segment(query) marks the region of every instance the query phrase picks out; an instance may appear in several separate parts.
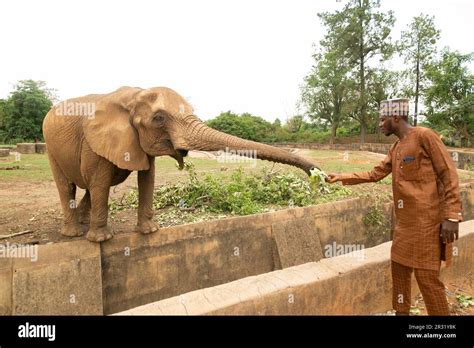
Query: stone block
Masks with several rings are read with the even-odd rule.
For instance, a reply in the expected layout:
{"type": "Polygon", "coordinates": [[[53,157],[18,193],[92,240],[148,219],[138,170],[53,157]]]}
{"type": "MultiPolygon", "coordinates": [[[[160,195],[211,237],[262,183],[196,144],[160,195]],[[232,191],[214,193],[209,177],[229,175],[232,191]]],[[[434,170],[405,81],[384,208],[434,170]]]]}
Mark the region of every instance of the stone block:
{"type": "Polygon", "coordinates": [[[301,264],[320,260],[323,256],[319,235],[314,223],[314,219],[307,218],[300,220],[293,220],[277,223],[272,225],[272,230],[276,243],[279,257],[282,268],[292,267],[301,264]]]}
{"type": "Polygon", "coordinates": [[[32,154],[36,153],[36,144],[34,143],[18,143],[16,149],[16,151],[22,154],[32,154]]]}
{"type": "Polygon", "coordinates": [[[1,257],[0,260],[0,315],[12,315],[12,271],[13,273],[12,266],[12,259],[10,258],[1,257]]]}
{"type": "Polygon", "coordinates": [[[47,152],[46,144],[44,143],[36,143],[35,145],[36,153],[43,154],[47,152]]]}
{"type": "Polygon", "coordinates": [[[71,242],[38,246],[38,257],[36,261],[25,258],[13,258],[12,292],[13,315],[103,315],[100,251],[100,245],[83,240],[71,242]]]}

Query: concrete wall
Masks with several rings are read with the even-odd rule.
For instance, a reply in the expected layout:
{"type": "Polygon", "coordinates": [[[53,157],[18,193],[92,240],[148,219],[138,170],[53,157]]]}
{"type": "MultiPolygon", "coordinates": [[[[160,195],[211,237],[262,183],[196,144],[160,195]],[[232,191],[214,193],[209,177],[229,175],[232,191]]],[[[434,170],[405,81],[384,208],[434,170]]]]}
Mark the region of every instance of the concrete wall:
{"type": "Polygon", "coordinates": [[[46,144],[44,143],[19,143],[15,146],[9,147],[10,154],[11,153],[32,154],[37,153],[42,154],[47,152],[46,144]]]}
{"type": "MultiPolygon", "coordinates": [[[[392,308],[391,299],[390,252],[391,241],[366,250],[362,259],[358,255],[350,254],[322,260],[239,280],[211,288],[199,290],[118,313],[118,315],[203,315],[208,314],[217,315],[357,315],[383,313],[392,308]]],[[[442,277],[445,282],[454,282],[460,278],[464,278],[473,272],[474,256],[474,221],[461,223],[459,240],[454,243],[459,252],[453,259],[453,267],[442,269],[442,277]]]]}
{"type": "Polygon", "coordinates": [[[0,315],[78,315],[85,314],[98,315],[103,314],[100,246],[85,240],[71,242],[46,245],[32,245],[23,247],[23,251],[19,253],[16,245],[10,245],[9,253],[12,257],[0,258],[0,315]],[[14,257],[17,255],[21,255],[29,257],[14,257]],[[15,248],[17,253],[13,254],[15,248]]]}
{"type": "MultiPolygon", "coordinates": [[[[345,201],[302,208],[289,209],[270,213],[191,224],[162,229],[159,233],[147,236],[132,234],[121,235],[102,245],[102,259],[104,306],[104,313],[109,314],[197,289],[213,286],[249,276],[270,272],[281,267],[282,259],[304,260],[305,255],[304,248],[291,247],[306,243],[300,239],[290,240],[284,236],[279,241],[274,238],[275,224],[287,223],[286,236],[291,236],[293,230],[292,225],[305,218],[307,230],[319,236],[321,251],[327,244],[364,244],[366,248],[388,240],[391,236],[388,229],[385,234],[377,234],[372,226],[365,226],[362,220],[372,207],[371,203],[358,199],[345,201]]],[[[383,208],[386,221],[391,221],[391,205],[387,203],[383,208]]]]}
{"type": "Polygon", "coordinates": [[[463,217],[464,221],[470,220],[474,219],[474,184],[470,183],[468,184],[464,184],[460,185],[460,191],[463,210],[463,217]]]}
{"type": "MultiPolygon", "coordinates": [[[[163,228],[157,234],[145,235],[132,233],[119,235],[110,241],[99,244],[91,243],[85,240],[38,246],[38,261],[0,257],[0,314],[107,314],[114,313],[195,290],[227,283],[239,279],[275,271],[282,268],[318,260],[322,257],[327,257],[327,246],[359,245],[366,249],[389,240],[392,221],[391,204],[386,204],[381,207],[387,227],[382,230],[375,226],[366,226],[362,220],[373,208],[373,202],[360,199],[352,199],[343,201],[307,207],[288,209],[269,213],[163,228]]],[[[474,215],[474,189],[466,184],[463,188],[463,199],[466,218],[474,215]]]]}

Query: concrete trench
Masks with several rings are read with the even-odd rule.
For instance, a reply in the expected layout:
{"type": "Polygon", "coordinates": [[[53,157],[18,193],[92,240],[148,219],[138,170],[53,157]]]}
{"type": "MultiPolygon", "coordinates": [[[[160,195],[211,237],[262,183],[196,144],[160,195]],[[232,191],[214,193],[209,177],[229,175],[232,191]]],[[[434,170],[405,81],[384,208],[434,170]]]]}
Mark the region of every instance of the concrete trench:
{"type": "MultiPolygon", "coordinates": [[[[196,314],[367,314],[381,312],[390,309],[389,251],[390,247],[391,203],[382,206],[383,218],[388,228],[383,232],[363,223],[364,218],[373,208],[373,203],[358,198],[320,205],[289,209],[268,213],[164,228],[152,235],[122,234],[103,244],[91,243],[85,240],[38,246],[38,257],[36,261],[23,258],[0,257],[0,315],[196,314]],[[334,246],[361,246],[364,250],[357,250],[344,255],[328,254],[328,250],[335,250],[334,246]]],[[[456,242],[459,252],[454,259],[454,266],[443,271],[443,276],[452,279],[472,273],[474,238],[474,220],[462,223],[461,238],[456,242]]],[[[474,219],[474,188],[466,184],[461,188],[465,220],[474,219]]]]}
{"type": "MultiPolygon", "coordinates": [[[[239,280],[209,288],[198,290],[117,313],[117,315],[365,315],[385,312],[391,308],[390,241],[380,245],[364,250],[364,257],[351,253],[304,264],[239,280]]],[[[445,283],[455,281],[459,278],[473,273],[474,255],[474,220],[461,223],[459,240],[454,245],[461,251],[454,259],[453,267],[442,269],[442,278],[445,283]]],[[[414,281],[412,295],[420,293],[414,281]]]]}

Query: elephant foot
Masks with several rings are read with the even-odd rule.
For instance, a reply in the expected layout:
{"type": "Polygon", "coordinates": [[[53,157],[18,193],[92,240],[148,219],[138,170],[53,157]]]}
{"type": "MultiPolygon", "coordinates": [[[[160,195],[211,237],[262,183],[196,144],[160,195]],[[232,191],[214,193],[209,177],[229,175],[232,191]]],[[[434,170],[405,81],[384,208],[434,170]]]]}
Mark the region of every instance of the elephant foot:
{"type": "Polygon", "coordinates": [[[89,241],[96,242],[102,242],[108,240],[112,238],[114,233],[113,232],[108,226],[104,226],[102,227],[91,227],[88,232],[86,236],[86,237],[89,241]]]}
{"type": "Polygon", "coordinates": [[[70,223],[63,225],[60,232],[62,235],[72,237],[79,236],[83,235],[85,231],[84,227],[77,223],[70,223]]]}
{"type": "Polygon", "coordinates": [[[156,232],[159,230],[159,225],[155,222],[151,220],[146,220],[142,222],[138,222],[138,223],[134,230],[135,232],[139,232],[143,234],[148,234],[156,232]]]}

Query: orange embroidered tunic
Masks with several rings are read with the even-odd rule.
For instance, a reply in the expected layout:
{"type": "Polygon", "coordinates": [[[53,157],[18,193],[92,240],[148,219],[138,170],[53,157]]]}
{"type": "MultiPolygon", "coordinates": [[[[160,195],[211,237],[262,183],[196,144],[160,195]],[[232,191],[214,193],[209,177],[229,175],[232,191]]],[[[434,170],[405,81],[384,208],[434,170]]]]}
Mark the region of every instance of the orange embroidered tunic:
{"type": "Polygon", "coordinates": [[[406,137],[393,144],[384,160],[371,171],[363,173],[342,174],[342,184],[347,185],[379,181],[392,172],[392,182],[394,205],[396,221],[391,252],[392,260],[403,265],[415,268],[438,270],[441,260],[445,260],[448,266],[451,262],[452,256],[452,244],[443,244],[440,239],[440,225],[443,220],[450,219],[462,220],[458,175],[453,161],[446,148],[437,134],[428,128],[416,127],[411,130],[406,137]]]}

